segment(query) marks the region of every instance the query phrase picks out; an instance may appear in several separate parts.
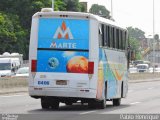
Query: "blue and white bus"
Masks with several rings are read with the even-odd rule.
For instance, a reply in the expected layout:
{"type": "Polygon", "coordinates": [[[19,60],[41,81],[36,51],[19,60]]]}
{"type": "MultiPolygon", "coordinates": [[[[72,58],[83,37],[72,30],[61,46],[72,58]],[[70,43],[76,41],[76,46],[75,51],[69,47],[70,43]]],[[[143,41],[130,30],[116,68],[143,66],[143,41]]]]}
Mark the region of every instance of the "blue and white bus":
{"type": "Polygon", "coordinates": [[[40,12],[38,12],[33,15],[32,20],[30,43],[29,57],[30,65],[29,88],[29,95],[34,98],[40,98],[42,108],[48,108],[59,109],[59,103],[64,103],[67,105],[71,105],[79,100],[83,103],[88,103],[89,107],[106,108],[106,101],[113,101],[113,105],[119,106],[121,102],[121,98],[125,98],[128,90],[128,86],[127,57],[127,48],[128,44],[127,35],[127,31],[124,27],[120,26],[115,23],[111,21],[89,13],[52,11],[44,9],[40,12]]]}

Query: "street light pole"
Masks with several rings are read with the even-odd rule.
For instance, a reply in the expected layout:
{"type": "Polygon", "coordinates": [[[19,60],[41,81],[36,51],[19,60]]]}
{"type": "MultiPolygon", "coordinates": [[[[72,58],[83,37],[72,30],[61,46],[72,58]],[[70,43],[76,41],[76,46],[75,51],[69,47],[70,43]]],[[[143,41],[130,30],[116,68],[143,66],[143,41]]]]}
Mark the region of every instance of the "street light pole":
{"type": "Polygon", "coordinates": [[[155,70],[155,37],[154,39],[155,33],[155,13],[154,9],[155,7],[154,0],[153,1],[153,74],[155,70]]]}
{"type": "Polygon", "coordinates": [[[111,1],[111,18],[113,18],[113,5],[112,0],[111,1]]]}
{"type": "Polygon", "coordinates": [[[52,8],[54,12],[54,0],[52,0],[52,8]]]}

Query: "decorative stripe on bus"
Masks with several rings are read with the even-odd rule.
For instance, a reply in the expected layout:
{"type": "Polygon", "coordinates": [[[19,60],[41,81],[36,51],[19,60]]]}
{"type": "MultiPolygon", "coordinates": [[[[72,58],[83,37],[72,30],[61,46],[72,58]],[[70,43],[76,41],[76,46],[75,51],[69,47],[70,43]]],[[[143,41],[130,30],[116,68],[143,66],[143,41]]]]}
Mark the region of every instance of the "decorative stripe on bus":
{"type": "Polygon", "coordinates": [[[58,51],[75,51],[73,52],[77,51],[78,53],[78,51],[83,52],[89,52],[89,50],[81,49],[59,49],[55,48],[57,49],[53,48],[37,48],[37,50],[45,50],[58,51]]]}

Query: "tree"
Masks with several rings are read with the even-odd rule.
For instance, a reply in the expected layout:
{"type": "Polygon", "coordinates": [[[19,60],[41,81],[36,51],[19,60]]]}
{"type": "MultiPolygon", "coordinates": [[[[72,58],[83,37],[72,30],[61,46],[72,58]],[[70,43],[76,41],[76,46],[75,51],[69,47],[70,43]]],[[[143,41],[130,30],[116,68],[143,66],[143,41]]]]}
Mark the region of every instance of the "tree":
{"type": "Polygon", "coordinates": [[[66,11],[66,4],[62,1],[64,0],[55,0],[54,3],[54,10],[57,11],[66,11]]]}
{"type": "Polygon", "coordinates": [[[81,2],[80,3],[79,7],[80,5],[80,12],[87,12],[87,3],[83,2],[85,3],[81,2]]]}
{"type": "Polygon", "coordinates": [[[95,4],[93,4],[90,9],[89,12],[93,14],[99,15],[109,19],[110,17],[110,12],[104,7],[106,6],[95,4]]]}
{"type": "Polygon", "coordinates": [[[127,29],[130,37],[135,38],[138,40],[141,40],[145,38],[145,32],[141,30],[138,28],[128,27],[127,29]]]}
{"type": "MultiPolygon", "coordinates": [[[[5,17],[5,21],[9,23],[7,24],[11,23],[10,26],[10,28],[15,28],[13,31],[9,31],[5,32],[6,39],[7,39],[7,37],[6,35],[15,36],[15,39],[12,38],[12,42],[13,41],[16,39],[14,46],[13,45],[10,41],[9,43],[8,41],[6,48],[5,45],[2,45],[4,51],[5,50],[8,48],[8,52],[9,50],[10,52],[13,48],[13,51],[23,50],[18,52],[20,52],[24,54],[24,58],[27,59],[28,59],[28,53],[30,32],[32,15],[36,12],[40,11],[41,9],[42,8],[47,7],[51,7],[51,0],[1,0],[0,9],[0,11],[2,11],[8,15],[6,16],[5,17]],[[19,29],[15,29],[16,25],[19,29]],[[11,46],[13,47],[9,47],[9,49],[7,46],[11,46]],[[22,47],[17,47],[17,45],[20,46],[22,47]],[[8,20],[9,19],[11,20],[8,20]]],[[[0,36],[3,37],[4,39],[4,36],[0,36]]],[[[2,27],[1,30],[2,31],[2,27]]],[[[7,30],[9,30],[8,28],[7,30]]],[[[0,33],[2,34],[2,32],[0,33]]]]}
{"type": "Polygon", "coordinates": [[[141,30],[138,28],[128,27],[127,30],[128,30],[129,38],[129,42],[131,46],[131,50],[134,51],[135,51],[135,59],[138,60],[142,59],[141,50],[140,49],[141,47],[140,40],[143,40],[145,37],[145,32],[141,30]]]}
{"type": "MultiPolygon", "coordinates": [[[[1,55],[4,51],[13,52],[18,52],[24,54],[24,58],[28,60],[29,46],[30,32],[32,15],[37,12],[40,11],[41,11],[42,8],[51,7],[52,0],[1,0],[0,5],[0,42],[3,44],[0,44],[0,53],[1,55]]],[[[55,10],[58,11],[83,11],[84,8],[83,7],[79,2],[79,0],[55,0],[54,5],[55,10]]]]}
{"type": "Polygon", "coordinates": [[[7,51],[8,52],[19,52],[25,55],[25,51],[23,50],[25,50],[24,46],[23,42],[24,44],[24,38],[26,38],[26,33],[19,24],[20,24],[19,21],[19,17],[17,15],[7,14],[1,12],[0,15],[0,43],[3,43],[1,44],[0,45],[0,52],[2,53],[7,51]]]}
{"type": "Polygon", "coordinates": [[[77,12],[81,11],[81,3],[80,5],[79,0],[63,0],[66,5],[66,11],[73,11],[77,12]]]}

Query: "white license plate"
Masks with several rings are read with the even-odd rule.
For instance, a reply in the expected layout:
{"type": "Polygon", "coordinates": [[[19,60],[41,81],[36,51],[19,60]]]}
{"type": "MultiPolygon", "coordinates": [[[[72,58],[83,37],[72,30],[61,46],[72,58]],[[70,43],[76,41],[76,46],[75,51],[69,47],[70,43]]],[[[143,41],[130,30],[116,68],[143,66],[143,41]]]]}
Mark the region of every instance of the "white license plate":
{"type": "Polygon", "coordinates": [[[67,85],[67,81],[65,80],[57,80],[56,83],[56,85],[67,85]]]}

